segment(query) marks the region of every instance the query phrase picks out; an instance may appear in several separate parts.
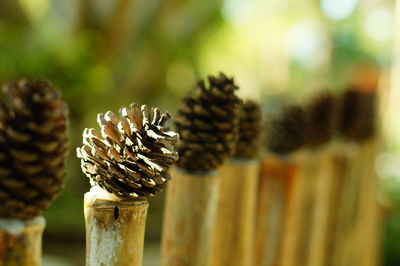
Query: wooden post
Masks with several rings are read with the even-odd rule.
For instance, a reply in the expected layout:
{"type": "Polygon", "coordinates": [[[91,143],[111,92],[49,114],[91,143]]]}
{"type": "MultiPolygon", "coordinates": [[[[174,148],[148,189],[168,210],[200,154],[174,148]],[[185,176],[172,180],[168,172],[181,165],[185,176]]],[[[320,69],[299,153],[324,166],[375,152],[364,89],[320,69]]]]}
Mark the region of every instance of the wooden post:
{"type": "Polygon", "coordinates": [[[218,175],[214,172],[208,172],[201,174],[189,173],[177,168],[172,175],[172,180],[168,183],[163,225],[161,256],[161,266],[204,266],[209,265],[210,259],[212,229],[214,227],[219,179],[218,175]]]}
{"type": "Polygon", "coordinates": [[[258,188],[257,211],[255,245],[255,266],[267,266],[278,265],[278,257],[280,253],[283,226],[282,225],[284,214],[284,189],[286,181],[290,179],[289,176],[293,175],[295,169],[294,165],[282,158],[270,155],[264,158],[261,165],[261,170],[259,180],[258,188]]]}
{"type": "Polygon", "coordinates": [[[9,219],[0,219],[0,265],[5,266],[39,266],[43,263],[41,262],[42,250],[42,236],[45,226],[45,219],[40,216],[30,221],[24,221],[9,219]]]}
{"type": "Polygon", "coordinates": [[[97,187],[93,187],[90,192],[86,193],[84,197],[84,208],[86,227],[86,266],[98,266],[102,265],[106,266],[142,266],[142,261],[146,218],[147,214],[148,204],[147,200],[134,201],[121,199],[97,187]]]}
{"type": "Polygon", "coordinates": [[[212,256],[212,261],[211,265],[216,266],[222,265],[239,266],[252,266],[254,262],[255,212],[257,193],[257,187],[259,171],[259,160],[246,160],[232,159],[226,163],[219,169],[220,173],[220,183],[218,197],[218,205],[215,226],[213,235],[212,256]]]}

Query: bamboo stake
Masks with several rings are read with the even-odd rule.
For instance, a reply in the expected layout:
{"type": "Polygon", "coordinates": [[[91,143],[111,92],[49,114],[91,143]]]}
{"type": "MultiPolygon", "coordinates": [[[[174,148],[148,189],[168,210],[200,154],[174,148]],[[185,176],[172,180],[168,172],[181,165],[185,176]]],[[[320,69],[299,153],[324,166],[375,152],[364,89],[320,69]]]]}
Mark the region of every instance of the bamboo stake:
{"type": "Polygon", "coordinates": [[[93,266],[102,265],[113,266],[138,266],[142,265],[143,250],[146,218],[148,206],[147,200],[125,200],[117,197],[97,187],[93,187],[90,192],[86,193],[84,197],[84,208],[86,227],[86,266],[93,266]]]}
{"type": "Polygon", "coordinates": [[[359,216],[359,206],[360,186],[362,185],[363,179],[362,175],[357,167],[357,162],[360,156],[360,152],[359,145],[349,144],[354,146],[353,153],[347,160],[343,175],[344,177],[343,193],[340,202],[340,207],[338,210],[338,227],[337,236],[335,244],[336,255],[335,256],[335,263],[340,263],[340,265],[349,265],[353,251],[357,249],[354,242],[354,236],[356,232],[356,221],[359,216]]]}
{"type": "Polygon", "coordinates": [[[284,191],[285,183],[293,173],[294,165],[281,158],[274,156],[266,156],[263,160],[261,166],[261,170],[258,188],[257,213],[255,243],[255,266],[268,266],[277,265],[280,251],[282,235],[282,224],[284,212],[284,191]]]}
{"type": "Polygon", "coordinates": [[[42,263],[41,259],[42,253],[42,236],[45,226],[45,219],[40,216],[28,222],[11,219],[0,219],[0,265],[5,266],[40,266],[42,263]]]}
{"type": "Polygon", "coordinates": [[[218,203],[215,226],[213,235],[212,256],[212,261],[211,265],[216,266],[222,265],[241,266],[252,266],[254,262],[255,213],[258,177],[259,173],[259,160],[246,160],[232,159],[225,164],[219,169],[220,173],[220,184],[218,196],[218,203]]]}
{"type": "Polygon", "coordinates": [[[211,243],[212,230],[214,225],[219,181],[218,175],[214,172],[208,172],[201,174],[190,173],[176,169],[173,174],[173,178],[169,183],[167,190],[163,226],[161,254],[161,266],[202,266],[209,265],[210,261],[211,243]]]}
{"type": "Polygon", "coordinates": [[[326,257],[325,261],[326,265],[330,265],[334,266],[343,264],[346,258],[345,251],[346,247],[345,246],[348,240],[348,226],[346,226],[347,219],[349,212],[351,199],[349,195],[351,196],[353,179],[351,177],[351,171],[349,171],[351,163],[357,155],[357,145],[346,143],[334,145],[336,146],[332,152],[332,157],[331,159],[333,164],[332,173],[332,181],[330,191],[329,208],[328,228],[325,247],[326,249],[326,257]]]}
{"type": "Polygon", "coordinates": [[[324,265],[323,263],[325,259],[325,247],[328,227],[329,209],[331,192],[331,188],[333,180],[333,165],[330,154],[331,149],[329,148],[320,154],[317,165],[319,169],[315,169],[317,176],[315,187],[314,204],[315,204],[312,216],[311,227],[312,227],[307,259],[307,265],[312,266],[319,266],[324,265]]]}
{"type": "Polygon", "coordinates": [[[354,239],[355,243],[354,244],[357,248],[353,253],[351,265],[356,265],[360,263],[367,266],[375,266],[378,264],[379,256],[379,210],[376,198],[377,190],[377,177],[374,168],[374,162],[379,143],[377,139],[372,139],[362,144],[360,153],[361,155],[357,165],[360,173],[362,176],[362,188],[360,197],[359,216],[356,221],[356,230],[354,239]]]}
{"type": "Polygon", "coordinates": [[[284,197],[285,213],[283,222],[284,226],[282,240],[282,248],[277,265],[288,266],[295,266],[299,265],[299,259],[298,254],[300,245],[303,245],[300,238],[301,232],[303,228],[302,221],[304,218],[304,209],[307,190],[307,179],[309,175],[308,171],[309,167],[308,163],[311,155],[306,151],[299,151],[292,158],[296,168],[294,174],[290,176],[285,186],[284,197]]]}

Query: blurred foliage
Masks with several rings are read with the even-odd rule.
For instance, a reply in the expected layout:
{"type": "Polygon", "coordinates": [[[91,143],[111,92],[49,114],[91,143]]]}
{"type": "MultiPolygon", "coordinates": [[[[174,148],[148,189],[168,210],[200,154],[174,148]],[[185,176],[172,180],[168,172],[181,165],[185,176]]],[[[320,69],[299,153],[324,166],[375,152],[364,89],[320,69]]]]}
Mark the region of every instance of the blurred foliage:
{"type": "MultiPolygon", "coordinates": [[[[321,9],[318,1],[308,0],[296,1],[184,0],[117,0],[113,1],[87,0],[66,1],[62,0],[3,0],[0,9],[0,83],[24,77],[46,77],[61,89],[70,107],[71,121],[70,126],[71,146],[66,187],[63,193],[46,214],[48,221],[47,234],[68,237],[83,237],[82,196],[88,189],[88,182],[81,172],[74,148],[81,144],[81,133],[84,127],[96,127],[96,113],[113,110],[133,102],[159,106],[164,111],[174,112],[181,96],[192,87],[196,78],[223,70],[229,75],[234,75],[241,88],[239,92],[240,96],[262,99],[265,112],[272,113],[285,101],[306,97],[322,87],[338,91],[348,85],[356,62],[378,65],[385,72],[389,62],[392,38],[384,36],[385,29],[390,27],[393,2],[389,0],[374,0],[356,1],[353,9],[340,19],[330,17],[326,10],[321,9]]],[[[385,253],[389,265],[400,265],[400,259],[397,251],[400,222],[399,212],[395,211],[387,221],[385,253]]],[[[151,201],[146,238],[157,239],[161,228],[162,195],[151,201]]],[[[387,193],[400,196],[400,184],[390,184],[387,193]]],[[[320,0],[325,4],[331,2],[337,8],[355,1],[320,0]]],[[[392,201],[398,204],[400,199],[394,197],[392,201]]]]}

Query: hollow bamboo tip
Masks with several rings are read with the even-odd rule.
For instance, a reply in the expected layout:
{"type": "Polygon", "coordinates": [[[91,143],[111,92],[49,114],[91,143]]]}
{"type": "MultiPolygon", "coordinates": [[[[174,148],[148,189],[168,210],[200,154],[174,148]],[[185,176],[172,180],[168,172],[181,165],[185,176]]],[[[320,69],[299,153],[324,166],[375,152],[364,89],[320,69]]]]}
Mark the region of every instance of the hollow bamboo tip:
{"type": "Polygon", "coordinates": [[[140,208],[141,205],[145,206],[149,205],[147,199],[143,199],[133,200],[123,199],[112,194],[94,185],[89,192],[85,193],[84,200],[84,207],[91,208],[112,209],[116,207],[129,208],[136,208],[134,209],[140,208]]]}
{"type": "Polygon", "coordinates": [[[86,251],[87,255],[86,260],[86,266],[102,265],[113,266],[119,265],[130,266],[138,266],[142,265],[144,238],[148,204],[147,200],[127,200],[119,198],[100,189],[95,187],[84,195],[84,206],[86,229],[86,243],[87,241],[86,251]]]}
{"type": "Polygon", "coordinates": [[[23,221],[11,219],[0,219],[0,265],[5,266],[41,266],[42,246],[42,235],[46,224],[44,218],[40,216],[30,221],[23,221]]]}

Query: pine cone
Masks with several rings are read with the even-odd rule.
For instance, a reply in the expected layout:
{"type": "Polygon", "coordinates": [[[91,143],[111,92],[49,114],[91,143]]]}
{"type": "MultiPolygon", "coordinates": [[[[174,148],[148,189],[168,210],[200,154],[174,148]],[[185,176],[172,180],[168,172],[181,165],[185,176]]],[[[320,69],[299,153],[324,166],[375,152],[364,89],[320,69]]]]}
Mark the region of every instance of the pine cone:
{"type": "Polygon", "coordinates": [[[89,177],[92,186],[97,185],[109,192],[126,199],[149,198],[164,188],[166,182],[170,179],[169,168],[177,161],[178,157],[175,146],[179,138],[178,134],[168,129],[165,124],[171,119],[168,113],[161,115],[159,109],[153,107],[150,114],[146,105],[131,104],[130,108],[120,108],[120,119],[112,112],[98,115],[98,122],[101,127],[101,134],[94,129],[85,129],[83,135],[84,147],[76,149],[78,156],[81,160],[82,171],[89,177]]]}
{"type": "Polygon", "coordinates": [[[341,97],[340,124],[339,126],[340,132],[345,138],[356,141],[361,141],[369,138],[375,134],[376,114],[375,106],[376,100],[375,94],[371,93],[365,93],[351,89],[345,92],[341,97]]]}
{"type": "Polygon", "coordinates": [[[328,142],[334,136],[337,119],[337,114],[336,109],[337,105],[336,98],[332,94],[328,93],[323,93],[314,98],[306,109],[308,122],[307,146],[312,147],[317,147],[323,144],[328,142]]]}
{"type": "Polygon", "coordinates": [[[66,104],[61,101],[59,92],[46,80],[29,81],[23,79],[17,83],[10,83],[3,87],[5,101],[0,103],[0,218],[13,218],[23,220],[29,220],[41,214],[58,195],[63,186],[65,173],[64,168],[68,147],[67,124],[67,116],[68,110],[66,104]]]}
{"type": "Polygon", "coordinates": [[[302,106],[293,105],[283,110],[283,112],[277,117],[269,122],[267,129],[267,148],[272,152],[280,154],[284,154],[289,153],[301,148],[305,145],[308,130],[307,117],[306,112],[302,106]]]}
{"type": "Polygon", "coordinates": [[[237,158],[250,159],[258,157],[262,146],[261,143],[262,120],[262,114],[260,105],[252,101],[246,101],[240,105],[239,137],[236,147],[236,151],[234,157],[237,158]]]}
{"type": "Polygon", "coordinates": [[[238,106],[239,100],[235,95],[234,91],[238,88],[234,83],[233,78],[227,78],[222,72],[218,78],[211,76],[208,77],[209,83],[209,88],[206,88],[204,81],[200,80],[197,84],[196,92],[196,96],[189,94],[183,98],[183,102],[178,110],[178,116],[176,120],[177,129],[181,137],[181,141],[178,145],[178,151],[180,155],[178,166],[183,169],[190,171],[207,171],[214,170],[223,163],[225,159],[233,155],[237,138],[238,130],[238,106]]]}
{"type": "Polygon", "coordinates": [[[376,134],[377,114],[377,98],[375,93],[363,93],[362,95],[363,109],[363,118],[362,120],[363,122],[360,130],[358,136],[359,141],[362,141],[368,139],[372,137],[376,134]]]}

